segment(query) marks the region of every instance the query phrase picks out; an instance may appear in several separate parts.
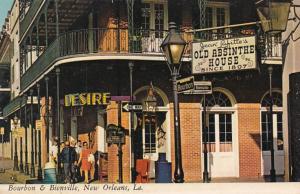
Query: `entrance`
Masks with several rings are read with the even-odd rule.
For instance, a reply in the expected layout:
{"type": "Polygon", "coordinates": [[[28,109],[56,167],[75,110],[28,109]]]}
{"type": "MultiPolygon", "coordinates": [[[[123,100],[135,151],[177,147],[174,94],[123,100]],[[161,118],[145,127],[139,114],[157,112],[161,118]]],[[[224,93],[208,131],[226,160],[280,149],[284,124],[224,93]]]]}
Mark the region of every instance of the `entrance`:
{"type": "MultiPolygon", "coordinates": [[[[273,116],[272,114],[273,122],[273,141],[275,165],[276,175],[284,175],[284,161],[283,138],[282,115],[282,96],[281,92],[277,91],[272,91],[273,101],[273,116]]],[[[269,112],[267,108],[270,106],[270,98],[269,93],[262,98],[261,107],[261,137],[262,159],[262,171],[263,175],[269,175],[271,167],[271,158],[270,145],[269,145],[271,138],[271,124],[269,116],[269,112]]]]}
{"type": "MultiPolygon", "coordinates": [[[[206,103],[208,107],[206,115],[207,131],[208,160],[208,171],[211,177],[238,177],[238,164],[237,160],[238,156],[237,141],[235,137],[237,137],[236,116],[236,110],[232,107],[234,99],[232,100],[224,93],[220,91],[214,91],[213,94],[206,96],[206,103]]],[[[202,142],[204,141],[204,137],[202,135],[202,142]]],[[[202,155],[202,161],[204,161],[203,154],[202,155]]],[[[202,114],[202,121],[204,119],[202,114]]],[[[203,151],[203,144],[202,149],[203,151]]]]}
{"type": "Polygon", "coordinates": [[[159,89],[152,86],[154,90],[154,94],[156,101],[156,106],[155,111],[147,111],[145,100],[147,99],[149,87],[148,85],[137,90],[135,96],[138,102],[142,102],[144,111],[141,113],[136,113],[135,116],[134,144],[134,154],[135,160],[140,159],[146,159],[150,160],[149,173],[149,178],[155,178],[155,163],[158,159],[158,153],[166,153],[168,161],[170,161],[171,155],[169,150],[170,146],[170,137],[169,124],[170,126],[168,107],[166,107],[168,101],[166,95],[159,89]]]}

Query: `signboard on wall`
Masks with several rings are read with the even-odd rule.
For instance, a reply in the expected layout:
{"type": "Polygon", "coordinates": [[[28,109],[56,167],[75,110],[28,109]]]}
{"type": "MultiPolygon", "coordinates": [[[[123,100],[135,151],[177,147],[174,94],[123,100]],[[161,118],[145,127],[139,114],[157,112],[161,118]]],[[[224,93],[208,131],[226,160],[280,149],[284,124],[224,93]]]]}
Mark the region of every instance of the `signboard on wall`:
{"type": "Polygon", "coordinates": [[[194,42],[192,46],[192,74],[203,74],[220,72],[233,71],[252,69],[256,69],[256,40],[255,36],[246,36],[248,37],[243,37],[211,41],[199,42],[194,42]]]}
{"type": "Polygon", "coordinates": [[[71,94],[65,95],[64,104],[66,106],[76,106],[93,105],[108,105],[110,102],[111,98],[110,93],[77,93],[75,94],[71,94]]]}

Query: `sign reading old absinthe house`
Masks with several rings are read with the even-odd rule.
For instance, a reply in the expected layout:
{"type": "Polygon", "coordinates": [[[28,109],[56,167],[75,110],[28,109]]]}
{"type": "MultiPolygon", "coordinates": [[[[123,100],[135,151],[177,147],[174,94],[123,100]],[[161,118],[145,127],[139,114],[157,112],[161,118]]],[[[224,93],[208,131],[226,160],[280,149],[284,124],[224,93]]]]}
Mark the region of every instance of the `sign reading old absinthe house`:
{"type": "Polygon", "coordinates": [[[256,54],[255,43],[256,41],[255,36],[247,36],[249,37],[244,37],[218,40],[214,41],[198,42],[193,43],[192,56],[193,73],[195,74],[214,73],[216,72],[233,71],[251,69],[256,69],[256,54]]]}
{"type": "Polygon", "coordinates": [[[110,103],[110,99],[111,99],[110,93],[79,93],[75,94],[71,94],[65,95],[64,104],[66,106],[75,106],[92,105],[106,105],[110,103]]]}

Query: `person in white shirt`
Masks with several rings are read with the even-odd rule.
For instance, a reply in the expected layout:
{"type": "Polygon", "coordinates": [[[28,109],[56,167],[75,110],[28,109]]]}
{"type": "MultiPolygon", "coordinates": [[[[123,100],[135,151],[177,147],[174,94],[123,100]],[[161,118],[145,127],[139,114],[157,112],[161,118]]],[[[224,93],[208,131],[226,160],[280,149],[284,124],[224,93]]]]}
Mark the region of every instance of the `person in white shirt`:
{"type": "Polygon", "coordinates": [[[52,146],[51,144],[49,152],[50,157],[48,158],[50,158],[50,162],[54,162],[57,163],[57,158],[58,150],[57,141],[58,143],[57,138],[54,138],[52,142],[52,146]]]}

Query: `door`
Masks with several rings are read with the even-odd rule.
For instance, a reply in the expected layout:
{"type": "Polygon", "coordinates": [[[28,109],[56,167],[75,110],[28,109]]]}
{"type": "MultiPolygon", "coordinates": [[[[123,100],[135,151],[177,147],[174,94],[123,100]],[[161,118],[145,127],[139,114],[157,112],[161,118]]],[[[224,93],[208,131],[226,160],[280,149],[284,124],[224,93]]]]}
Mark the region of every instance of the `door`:
{"type": "MultiPolygon", "coordinates": [[[[284,173],[284,161],[283,140],[282,119],[282,112],[274,112],[272,116],[273,118],[273,139],[274,155],[274,159],[276,174],[279,175],[283,175],[284,173]]],[[[262,140],[261,145],[262,143],[262,155],[263,175],[270,175],[271,163],[270,141],[271,139],[271,125],[269,117],[269,112],[265,111],[261,111],[261,128],[262,136],[261,134],[262,139],[260,140],[262,140]]]]}
{"type": "Polygon", "coordinates": [[[143,3],[142,6],[142,24],[141,22],[142,29],[141,33],[142,39],[142,51],[145,52],[160,52],[160,46],[163,40],[165,32],[164,31],[166,28],[167,19],[166,12],[167,8],[167,4],[163,3],[143,3]]]}
{"type": "MultiPolygon", "coordinates": [[[[233,114],[230,112],[208,112],[206,117],[207,125],[207,136],[208,144],[207,142],[208,152],[208,171],[211,177],[235,177],[236,175],[235,156],[233,150],[233,140],[234,140],[233,136],[235,131],[233,125],[233,114]]],[[[204,137],[202,135],[202,142],[204,141],[204,137]]],[[[203,151],[203,144],[202,149],[203,151]]]]}

